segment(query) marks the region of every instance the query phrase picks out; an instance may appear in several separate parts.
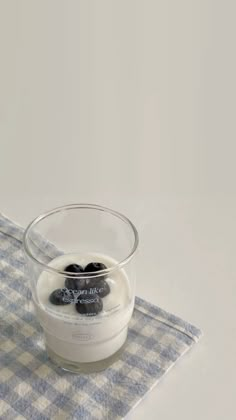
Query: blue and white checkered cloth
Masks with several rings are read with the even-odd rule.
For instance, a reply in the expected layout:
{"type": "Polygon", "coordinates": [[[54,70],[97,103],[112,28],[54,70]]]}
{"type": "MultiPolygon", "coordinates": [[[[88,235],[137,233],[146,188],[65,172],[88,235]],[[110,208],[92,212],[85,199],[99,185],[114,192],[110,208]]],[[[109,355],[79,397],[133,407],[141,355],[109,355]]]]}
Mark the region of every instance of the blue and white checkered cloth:
{"type": "Polygon", "coordinates": [[[129,411],[141,401],[145,395],[176,362],[183,354],[197,342],[201,334],[200,330],[177,317],[139,298],[136,298],[135,308],[129,330],[127,345],[120,359],[104,371],[99,373],[86,375],[66,373],[55,366],[49,360],[44,347],[41,328],[35,318],[30,304],[28,283],[24,275],[24,258],[22,250],[23,229],[0,214],[0,302],[1,334],[0,349],[1,353],[0,366],[0,418],[5,420],[20,419],[51,420],[51,419],[114,420],[123,419],[129,411]]]}

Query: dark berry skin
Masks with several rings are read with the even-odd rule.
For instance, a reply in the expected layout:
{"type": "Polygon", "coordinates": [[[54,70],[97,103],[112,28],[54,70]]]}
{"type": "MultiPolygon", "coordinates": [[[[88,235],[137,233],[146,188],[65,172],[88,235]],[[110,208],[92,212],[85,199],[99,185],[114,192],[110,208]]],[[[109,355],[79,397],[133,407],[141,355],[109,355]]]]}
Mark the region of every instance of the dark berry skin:
{"type": "Polygon", "coordinates": [[[80,279],[66,278],[65,283],[65,287],[68,289],[76,290],[80,290],[88,287],[86,285],[86,280],[81,278],[80,279]]]}
{"type": "Polygon", "coordinates": [[[65,294],[63,290],[64,289],[56,289],[50,294],[49,299],[52,304],[57,305],[65,305],[71,303],[65,298],[65,294]]]}
{"type": "MultiPolygon", "coordinates": [[[[83,278],[78,279],[71,277],[69,278],[68,276],[65,281],[65,287],[69,289],[78,290],[83,289],[85,286],[85,280],[81,279],[83,278]]],[[[74,275],[80,275],[85,272],[84,271],[83,267],[77,264],[71,264],[63,270],[74,275]]]]}
{"type": "Polygon", "coordinates": [[[90,273],[94,274],[94,278],[92,277],[89,279],[90,283],[93,279],[93,286],[91,287],[95,287],[98,280],[103,279],[105,280],[107,276],[106,275],[102,275],[97,277],[95,275],[97,272],[99,275],[99,271],[106,269],[108,268],[102,263],[96,262],[91,262],[85,267],[84,272],[86,276],[86,273],[90,273]]]}
{"type": "Polygon", "coordinates": [[[87,294],[89,295],[81,296],[78,300],[78,301],[75,306],[76,306],[76,309],[80,314],[88,316],[95,316],[100,312],[101,312],[103,308],[103,304],[102,300],[98,295],[94,294],[87,294]]]}
{"type": "MultiPolygon", "coordinates": [[[[85,273],[88,272],[94,273],[99,271],[107,269],[107,267],[102,263],[96,262],[92,262],[90,263],[85,267],[84,271],[85,273]]],[[[102,277],[105,278],[105,277],[106,276],[102,277]]]]}
{"type": "Polygon", "coordinates": [[[102,280],[104,279],[100,280],[99,288],[103,290],[100,290],[99,295],[99,296],[103,298],[109,294],[110,292],[110,287],[108,283],[104,280],[102,280]]]}
{"type": "MultiPolygon", "coordinates": [[[[96,277],[96,276],[90,278],[86,280],[86,284],[87,288],[95,288],[96,286],[97,290],[96,293],[101,297],[104,297],[110,293],[110,288],[107,282],[105,281],[106,275],[96,277]]],[[[84,270],[85,274],[88,273],[95,273],[108,268],[102,263],[96,262],[91,262],[86,266],[84,270]]]]}
{"type": "Polygon", "coordinates": [[[64,270],[66,272],[73,274],[83,273],[84,271],[83,267],[77,264],[71,264],[67,266],[64,270]]]}

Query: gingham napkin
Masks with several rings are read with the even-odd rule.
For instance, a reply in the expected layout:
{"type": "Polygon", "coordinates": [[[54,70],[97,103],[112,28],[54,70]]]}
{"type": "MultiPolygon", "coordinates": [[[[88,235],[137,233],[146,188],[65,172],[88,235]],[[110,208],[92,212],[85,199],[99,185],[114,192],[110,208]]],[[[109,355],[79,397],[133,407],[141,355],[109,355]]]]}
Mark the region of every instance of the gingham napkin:
{"type": "Polygon", "coordinates": [[[137,297],[134,313],[130,325],[126,349],[120,359],[103,372],[88,375],[67,373],[54,366],[49,360],[44,347],[41,328],[35,318],[28,299],[29,293],[28,284],[24,274],[24,259],[22,249],[23,229],[0,214],[0,301],[1,335],[0,348],[1,352],[0,391],[0,418],[6,420],[19,419],[52,420],[50,419],[114,420],[124,418],[130,410],[140,402],[145,395],[176,362],[181,356],[197,342],[201,334],[200,330],[177,317],[137,297]]]}

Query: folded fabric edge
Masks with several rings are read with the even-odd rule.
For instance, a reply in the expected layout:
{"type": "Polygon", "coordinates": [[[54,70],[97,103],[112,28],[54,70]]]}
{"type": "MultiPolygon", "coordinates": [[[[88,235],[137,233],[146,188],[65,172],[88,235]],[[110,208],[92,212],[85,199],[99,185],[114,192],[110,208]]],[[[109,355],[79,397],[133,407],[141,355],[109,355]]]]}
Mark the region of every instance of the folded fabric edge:
{"type": "Polygon", "coordinates": [[[2,213],[0,213],[0,232],[16,239],[21,242],[22,242],[25,229],[21,225],[10,219],[5,215],[2,213]]]}
{"type": "Polygon", "coordinates": [[[164,324],[181,332],[189,337],[196,342],[201,338],[203,334],[201,330],[195,326],[179,317],[173,314],[162,309],[156,305],[149,302],[139,297],[136,297],[135,302],[135,307],[140,311],[164,324]]]}

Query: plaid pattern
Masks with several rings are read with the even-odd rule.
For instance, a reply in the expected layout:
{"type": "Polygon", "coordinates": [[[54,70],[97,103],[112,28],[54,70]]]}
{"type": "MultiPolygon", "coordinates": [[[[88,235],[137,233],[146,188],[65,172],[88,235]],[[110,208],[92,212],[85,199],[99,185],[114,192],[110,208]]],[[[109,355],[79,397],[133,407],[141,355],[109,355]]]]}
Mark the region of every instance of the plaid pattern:
{"type": "Polygon", "coordinates": [[[33,314],[28,285],[24,275],[24,260],[22,250],[23,229],[0,214],[0,302],[1,336],[0,346],[1,356],[0,389],[0,418],[5,420],[18,419],[26,419],[47,420],[56,419],[111,420],[122,419],[144,396],[175,363],[199,338],[201,334],[200,330],[177,317],[137,297],[135,309],[130,326],[126,349],[119,360],[106,370],[100,373],[86,375],[66,373],[55,366],[49,360],[44,347],[41,328],[33,314]]]}

